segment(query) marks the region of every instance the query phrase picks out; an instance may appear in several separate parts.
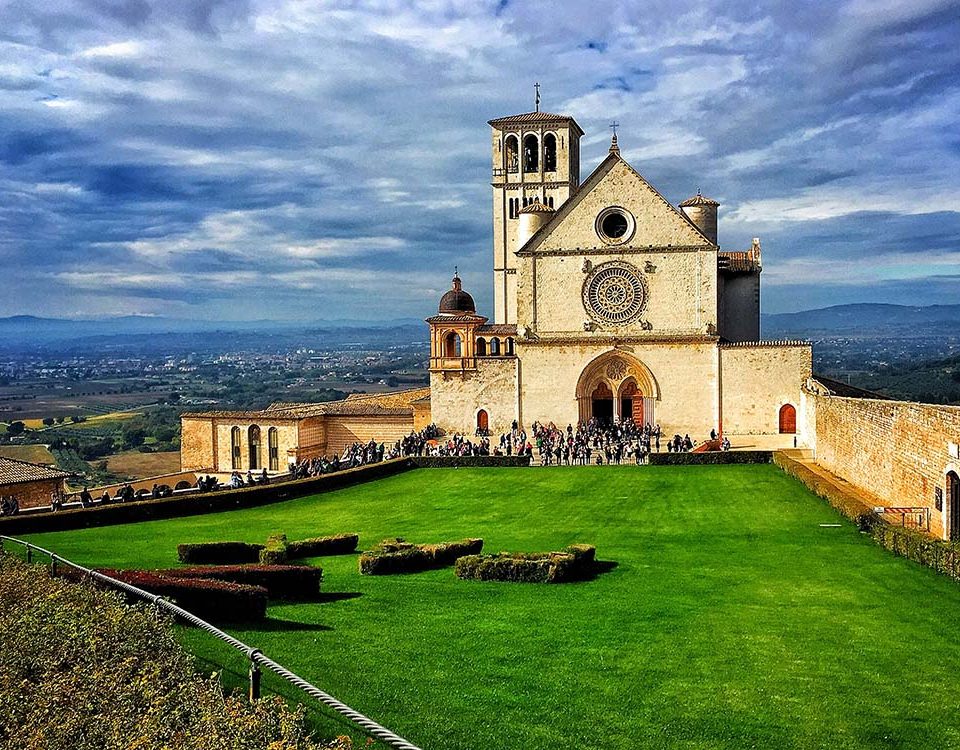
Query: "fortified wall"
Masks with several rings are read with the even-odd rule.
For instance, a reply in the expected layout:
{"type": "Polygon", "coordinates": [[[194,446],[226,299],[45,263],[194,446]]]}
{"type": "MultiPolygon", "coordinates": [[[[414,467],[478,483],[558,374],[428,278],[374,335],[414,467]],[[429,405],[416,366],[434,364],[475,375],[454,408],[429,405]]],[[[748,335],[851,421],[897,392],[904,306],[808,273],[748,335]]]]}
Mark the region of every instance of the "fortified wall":
{"type": "MultiPolygon", "coordinates": [[[[931,533],[940,538],[960,538],[960,528],[951,529],[951,492],[958,494],[948,474],[960,475],[958,448],[960,441],[960,407],[925,404],[899,401],[836,396],[814,380],[806,390],[806,397],[814,416],[816,428],[815,458],[819,465],[880,498],[889,506],[928,507],[930,511],[931,533]]],[[[954,519],[960,519],[960,512],[954,512],[954,519]]]]}

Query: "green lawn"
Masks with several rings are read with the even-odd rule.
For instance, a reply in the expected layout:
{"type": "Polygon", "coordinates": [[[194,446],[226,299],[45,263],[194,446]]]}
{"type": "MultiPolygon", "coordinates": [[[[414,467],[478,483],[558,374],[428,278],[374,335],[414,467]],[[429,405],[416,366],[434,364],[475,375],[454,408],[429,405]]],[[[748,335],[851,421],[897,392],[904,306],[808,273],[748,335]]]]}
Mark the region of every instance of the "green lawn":
{"type": "MultiPolygon", "coordinates": [[[[274,605],[265,626],[233,632],[349,704],[428,750],[502,750],[680,748],[960,748],[960,586],[881,550],[844,520],[840,529],[818,525],[841,522],[835,512],[773,466],[584,467],[539,469],[421,470],[345,490],[260,508],[172,520],[32,537],[74,561],[103,566],[168,566],[175,563],[177,542],[229,539],[259,541],[273,531],[293,538],[357,530],[364,548],[389,535],[426,542],[482,535],[487,550],[552,550],[577,541],[597,545],[599,558],[618,565],[593,581],[555,586],[460,582],[450,569],[406,576],[360,577],[354,555],[323,559],[326,593],[342,592],[319,603],[274,605]]],[[[243,675],[244,662],[198,631],[184,630],[184,640],[204,659],[243,675]]],[[[343,732],[343,725],[330,719],[319,721],[326,733],[343,732]]]]}

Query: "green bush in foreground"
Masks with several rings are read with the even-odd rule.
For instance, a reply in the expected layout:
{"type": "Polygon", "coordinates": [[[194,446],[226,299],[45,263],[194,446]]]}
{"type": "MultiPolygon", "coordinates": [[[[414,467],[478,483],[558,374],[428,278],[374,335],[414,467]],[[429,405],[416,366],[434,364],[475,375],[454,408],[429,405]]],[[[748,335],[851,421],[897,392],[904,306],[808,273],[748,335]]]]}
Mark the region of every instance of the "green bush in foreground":
{"type": "Polygon", "coordinates": [[[559,583],[581,579],[589,573],[595,561],[595,546],[577,544],[566,548],[561,552],[531,553],[501,553],[489,555],[471,555],[458,558],[455,567],[456,574],[460,579],[530,583],[559,583]]]}
{"type": "Polygon", "coordinates": [[[362,575],[376,575],[415,572],[445,567],[454,564],[458,558],[468,555],[478,554],[482,550],[483,540],[476,538],[466,539],[458,541],[416,545],[398,538],[383,541],[373,549],[362,554],[359,559],[359,570],[362,575]]]}
{"type": "Polygon", "coordinates": [[[156,616],[148,606],[126,606],[118,595],[88,586],[50,577],[44,567],[26,564],[0,553],[0,748],[95,750],[119,748],[162,748],[173,750],[316,750],[322,748],[345,750],[351,746],[346,738],[324,746],[311,740],[304,727],[302,707],[292,711],[276,696],[250,704],[243,696],[224,696],[217,677],[203,678],[195,673],[192,659],[174,639],[169,620],[156,616]]]}
{"type": "Polygon", "coordinates": [[[288,543],[286,535],[282,534],[275,534],[268,537],[265,547],[259,551],[259,563],[262,565],[281,565],[287,562],[288,556],[288,543]]]}
{"type": "Polygon", "coordinates": [[[312,538],[288,542],[287,551],[288,557],[292,559],[321,556],[348,554],[355,552],[359,539],[359,534],[339,534],[331,536],[312,538]]]}

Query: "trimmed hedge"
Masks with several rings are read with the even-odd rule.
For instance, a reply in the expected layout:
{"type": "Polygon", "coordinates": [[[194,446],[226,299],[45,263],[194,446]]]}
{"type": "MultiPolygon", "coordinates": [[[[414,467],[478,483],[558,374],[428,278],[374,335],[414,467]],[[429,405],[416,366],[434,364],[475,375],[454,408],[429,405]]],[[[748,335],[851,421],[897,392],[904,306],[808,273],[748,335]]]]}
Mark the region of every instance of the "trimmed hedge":
{"type": "Polygon", "coordinates": [[[533,553],[502,553],[490,555],[473,555],[462,557],[456,561],[455,570],[457,577],[468,580],[518,582],[523,583],[559,583],[582,579],[592,570],[595,560],[595,547],[588,545],[574,545],[559,552],[533,553]]]}
{"type": "Polygon", "coordinates": [[[13,535],[78,529],[203,514],[259,506],[338,489],[390,476],[416,468],[408,458],[400,458],[314,477],[205,493],[197,493],[89,508],[74,508],[55,512],[21,513],[16,516],[0,518],[0,534],[13,535]]]}
{"type": "Polygon", "coordinates": [[[710,465],[733,464],[757,464],[770,463],[772,459],[772,451],[758,451],[715,451],[698,453],[694,452],[664,453],[649,453],[648,460],[649,465],[710,465]]]}
{"type": "Polygon", "coordinates": [[[414,468],[455,468],[526,467],[531,466],[531,457],[512,455],[510,456],[423,456],[409,457],[408,461],[414,468]]]}
{"type": "Polygon", "coordinates": [[[287,556],[291,559],[310,557],[349,554],[355,552],[360,538],[357,534],[341,534],[337,535],[292,541],[287,544],[287,556]]]}
{"type": "Polygon", "coordinates": [[[186,544],[180,544],[177,548],[179,561],[184,563],[205,564],[231,564],[254,563],[258,562],[260,553],[264,545],[235,541],[186,544]]]}
{"type": "Polygon", "coordinates": [[[158,575],[190,579],[211,579],[266,588],[269,598],[305,599],[315,596],[319,593],[323,575],[322,568],[300,565],[225,565],[221,566],[203,566],[167,569],[155,571],[158,575]]]}
{"type": "Polygon", "coordinates": [[[385,540],[372,550],[362,553],[359,559],[359,570],[362,575],[375,575],[416,572],[450,566],[463,556],[478,554],[482,549],[484,540],[477,538],[434,544],[415,545],[399,539],[385,540]]]}
{"type": "Polygon", "coordinates": [[[268,537],[266,544],[259,552],[259,561],[261,565],[281,565],[287,562],[288,555],[287,552],[288,543],[285,534],[276,534],[268,537]]]}
{"type": "Polygon", "coordinates": [[[157,595],[172,598],[176,604],[203,619],[224,620],[228,621],[258,619],[265,617],[269,591],[263,587],[210,579],[179,578],[151,571],[131,570],[98,569],[102,574],[138,587],[157,595]]]}

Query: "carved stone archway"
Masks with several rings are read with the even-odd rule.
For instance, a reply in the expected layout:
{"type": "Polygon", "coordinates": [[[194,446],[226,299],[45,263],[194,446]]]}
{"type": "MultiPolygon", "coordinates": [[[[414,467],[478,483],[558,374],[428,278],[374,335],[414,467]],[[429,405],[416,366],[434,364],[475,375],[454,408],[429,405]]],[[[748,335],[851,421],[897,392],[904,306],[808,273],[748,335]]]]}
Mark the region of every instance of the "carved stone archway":
{"type": "Polygon", "coordinates": [[[653,403],[660,398],[659,386],[651,371],[640,360],[628,353],[618,350],[611,350],[595,358],[584,369],[578,381],[576,395],[578,402],[579,419],[585,423],[593,417],[594,402],[593,395],[599,386],[603,385],[613,396],[614,418],[631,417],[635,419],[639,416],[642,423],[653,423],[653,403]],[[625,398],[630,404],[630,415],[622,413],[625,398]]]}

